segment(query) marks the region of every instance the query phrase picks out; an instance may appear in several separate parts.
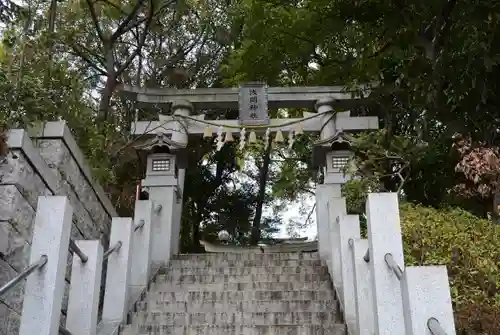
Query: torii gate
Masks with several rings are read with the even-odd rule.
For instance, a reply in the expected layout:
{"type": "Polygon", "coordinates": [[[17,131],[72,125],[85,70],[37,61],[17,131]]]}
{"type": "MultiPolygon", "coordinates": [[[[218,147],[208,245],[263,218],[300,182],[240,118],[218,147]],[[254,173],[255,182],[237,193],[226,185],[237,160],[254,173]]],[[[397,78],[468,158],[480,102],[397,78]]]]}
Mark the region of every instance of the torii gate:
{"type": "MultiPolygon", "coordinates": [[[[325,174],[324,184],[328,187],[328,192],[322,191],[317,193],[317,216],[328,215],[324,199],[332,197],[340,197],[340,186],[349,178],[342,173],[348,151],[337,152],[332,146],[336,143],[346,142],[342,131],[359,131],[373,129],[378,129],[378,117],[351,117],[349,109],[362,103],[370,92],[369,86],[357,87],[351,91],[339,86],[325,87],[268,87],[263,83],[248,83],[235,88],[171,89],[149,89],[123,85],[120,89],[122,93],[136,101],[139,107],[154,105],[165,111],[170,110],[170,115],[159,114],[159,120],[139,121],[132,123],[132,136],[141,137],[142,143],[135,147],[148,153],[146,178],[142,182],[142,186],[148,188],[150,199],[162,205],[161,222],[153,237],[153,247],[152,256],[153,262],[161,263],[169,259],[170,255],[178,252],[183,189],[186,163],[183,152],[188,143],[188,135],[207,135],[207,124],[217,125],[227,133],[240,133],[243,128],[260,132],[267,128],[267,133],[280,131],[284,133],[297,132],[296,124],[301,124],[301,129],[306,132],[320,132],[320,140],[313,153],[315,166],[324,168],[325,174]],[[268,119],[268,108],[314,108],[316,113],[304,112],[303,118],[268,119]],[[196,115],[196,111],[208,110],[212,108],[240,109],[239,119],[207,121],[204,114],[196,115]],[[166,148],[163,153],[153,152],[154,148],[166,148]],[[359,98],[353,97],[354,92],[361,93],[359,98]]],[[[320,238],[320,252],[328,243],[321,243],[322,227],[317,227],[320,238]]],[[[222,134],[219,130],[219,141],[222,134]]]]}

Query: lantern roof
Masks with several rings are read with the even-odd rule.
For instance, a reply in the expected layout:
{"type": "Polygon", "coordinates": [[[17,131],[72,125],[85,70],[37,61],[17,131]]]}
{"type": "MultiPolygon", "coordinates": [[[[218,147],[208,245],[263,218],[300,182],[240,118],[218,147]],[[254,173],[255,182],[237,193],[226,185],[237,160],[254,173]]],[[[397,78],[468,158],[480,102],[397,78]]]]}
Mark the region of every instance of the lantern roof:
{"type": "Polygon", "coordinates": [[[345,133],[341,130],[339,130],[331,137],[327,139],[319,141],[314,144],[313,151],[313,162],[312,167],[315,169],[326,165],[326,157],[327,153],[336,151],[343,152],[347,152],[351,150],[352,137],[345,133]]]}

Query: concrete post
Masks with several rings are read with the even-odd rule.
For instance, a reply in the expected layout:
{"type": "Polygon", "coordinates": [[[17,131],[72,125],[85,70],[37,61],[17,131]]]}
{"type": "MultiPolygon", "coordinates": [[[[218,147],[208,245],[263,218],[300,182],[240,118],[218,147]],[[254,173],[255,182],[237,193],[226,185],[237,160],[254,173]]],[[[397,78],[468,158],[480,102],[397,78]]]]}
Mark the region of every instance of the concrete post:
{"type": "Polygon", "coordinates": [[[450,290],[446,266],[424,266],[420,267],[406,267],[401,283],[406,331],[405,335],[432,335],[427,325],[429,319],[433,318],[437,319],[440,325],[447,335],[452,335],[456,334],[450,290]]]}
{"type": "Polygon", "coordinates": [[[87,262],[83,263],[79,257],[73,256],[72,272],[66,323],[66,328],[74,335],[95,335],[97,328],[101,278],[103,261],[103,249],[99,240],[75,241],[76,244],[88,258],[87,262]]]}
{"type": "Polygon", "coordinates": [[[368,263],[363,258],[369,246],[368,240],[364,239],[352,239],[352,258],[354,266],[354,283],[355,297],[356,321],[356,332],[353,334],[364,335],[374,335],[374,317],[373,302],[372,281],[372,277],[368,263]]]}
{"type": "Polygon", "coordinates": [[[152,200],[139,200],[135,202],[134,223],[134,231],[132,235],[131,269],[130,274],[130,294],[134,296],[142,291],[147,286],[150,275],[151,264],[152,238],[152,224],[154,215],[153,211],[154,207],[152,200]]]}
{"type": "Polygon", "coordinates": [[[25,287],[25,293],[19,335],[52,335],[57,334],[60,322],[62,301],[65,287],[64,282],[68,252],[73,210],[67,198],[62,196],[40,196],[38,200],[31,250],[30,263],[38,262],[42,255],[47,255],[47,262],[43,268],[31,274],[27,279],[25,287]]]}
{"type": "Polygon", "coordinates": [[[352,250],[349,244],[349,239],[360,238],[360,230],[359,215],[346,215],[340,217],[339,223],[340,241],[341,268],[343,288],[342,289],[342,298],[344,314],[344,319],[349,329],[356,330],[356,308],[355,299],[356,299],[354,283],[354,265],[352,257],[352,250]]]}
{"type": "Polygon", "coordinates": [[[329,228],[328,221],[329,223],[328,202],[328,189],[329,185],[321,184],[316,186],[315,196],[316,198],[316,217],[318,240],[318,244],[319,254],[321,259],[326,260],[330,259],[330,254],[329,256],[331,250],[329,240],[329,228]]]}
{"type": "Polygon", "coordinates": [[[108,258],[106,283],[105,288],[104,304],[102,315],[102,322],[108,324],[120,323],[126,319],[129,290],[130,269],[131,261],[131,241],[133,230],[133,223],[131,218],[126,218],[114,217],[112,221],[110,240],[110,248],[114,247],[119,242],[121,242],[121,246],[118,250],[111,253],[108,258]]]}
{"type": "Polygon", "coordinates": [[[332,269],[333,277],[333,282],[338,296],[341,301],[343,296],[342,281],[342,270],[340,248],[340,229],[339,225],[336,220],[342,216],[347,214],[345,198],[329,198],[329,218],[331,253],[331,260],[330,265],[332,269]]]}
{"type": "Polygon", "coordinates": [[[369,241],[370,259],[369,263],[372,275],[373,295],[373,301],[375,317],[375,335],[385,335],[404,334],[405,327],[403,313],[400,283],[397,277],[385,262],[385,255],[389,253],[392,254],[394,261],[398,264],[401,269],[404,269],[404,261],[399,212],[398,198],[396,193],[372,193],[368,195],[366,212],[368,220],[368,237],[369,241]]]}
{"type": "Polygon", "coordinates": [[[160,205],[162,206],[162,210],[156,215],[153,221],[152,238],[152,248],[151,263],[160,264],[166,265],[170,258],[171,252],[170,241],[171,243],[173,210],[176,199],[175,190],[173,186],[161,186],[161,181],[157,185],[149,187],[149,199],[154,201],[155,206],[160,205]]]}

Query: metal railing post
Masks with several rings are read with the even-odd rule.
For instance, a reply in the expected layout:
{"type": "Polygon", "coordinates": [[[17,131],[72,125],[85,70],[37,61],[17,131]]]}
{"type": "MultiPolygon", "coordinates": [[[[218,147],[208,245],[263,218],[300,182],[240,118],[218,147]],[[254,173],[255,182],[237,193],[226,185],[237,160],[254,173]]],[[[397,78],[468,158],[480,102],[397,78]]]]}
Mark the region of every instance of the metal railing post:
{"type": "Polygon", "coordinates": [[[42,255],[38,261],[32,264],[28,267],[22,271],[15,277],[8,282],[3,286],[0,289],[0,296],[4,295],[7,292],[14,287],[20,282],[27,277],[36,270],[39,269],[43,268],[43,267],[47,262],[48,258],[46,255],[42,255]]]}
{"type": "Polygon", "coordinates": [[[436,318],[433,317],[428,319],[427,324],[428,329],[430,330],[433,335],[447,335],[445,331],[441,326],[439,322],[436,318]]]}
{"type": "Polygon", "coordinates": [[[70,250],[74,252],[80,259],[83,263],[86,263],[88,260],[88,258],[75,243],[72,239],[70,239],[69,244],[69,246],[70,250]]]}

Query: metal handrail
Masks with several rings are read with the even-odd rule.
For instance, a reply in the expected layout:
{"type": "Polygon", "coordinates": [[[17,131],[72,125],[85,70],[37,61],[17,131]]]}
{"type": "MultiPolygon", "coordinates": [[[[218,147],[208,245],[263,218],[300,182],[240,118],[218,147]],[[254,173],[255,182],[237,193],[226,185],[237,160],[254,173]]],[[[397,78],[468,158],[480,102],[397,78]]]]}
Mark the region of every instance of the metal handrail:
{"type": "Polygon", "coordinates": [[[69,243],[69,247],[71,251],[73,251],[80,259],[82,263],[86,263],[88,260],[88,256],[85,255],[82,251],[76,244],[74,241],[75,240],[70,239],[69,243]]]}
{"type": "Polygon", "coordinates": [[[155,208],[154,210],[155,214],[159,214],[161,211],[163,207],[161,204],[158,204],[155,208]]]}
{"type": "Polygon", "coordinates": [[[432,317],[430,318],[429,318],[427,322],[427,326],[430,331],[433,335],[447,335],[445,331],[441,326],[439,322],[436,318],[432,317]]]}
{"type": "Polygon", "coordinates": [[[47,263],[48,259],[47,255],[42,255],[38,261],[32,264],[22,271],[15,277],[0,288],[0,296],[1,296],[14,287],[14,286],[27,277],[36,270],[41,268],[47,263]]]}
{"type": "Polygon", "coordinates": [[[368,263],[370,262],[370,255],[369,250],[368,248],[364,256],[363,257],[364,261],[368,263]]]}
{"type": "Polygon", "coordinates": [[[384,258],[386,263],[389,267],[394,273],[399,280],[401,280],[403,276],[403,271],[395,261],[393,255],[389,253],[387,253],[384,258]]]}
{"type": "Polygon", "coordinates": [[[134,227],[134,232],[135,232],[140,229],[145,225],[145,220],[141,219],[138,224],[134,227]]]}
{"type": "Polygon", "coordinates": [[[106,251],[103,256],[103,259],[107,259],[114,251],[118,251],[121,247],[122,246],[122,242],[120,241],[118,241],[115,245],[106,251]]]}
{"type": "Polygon", "coordinates": [[[72,335],[72,333],[68,330],[65,328],[61,326],[59,326],[59,333],[65,335],[72,335]]]}

